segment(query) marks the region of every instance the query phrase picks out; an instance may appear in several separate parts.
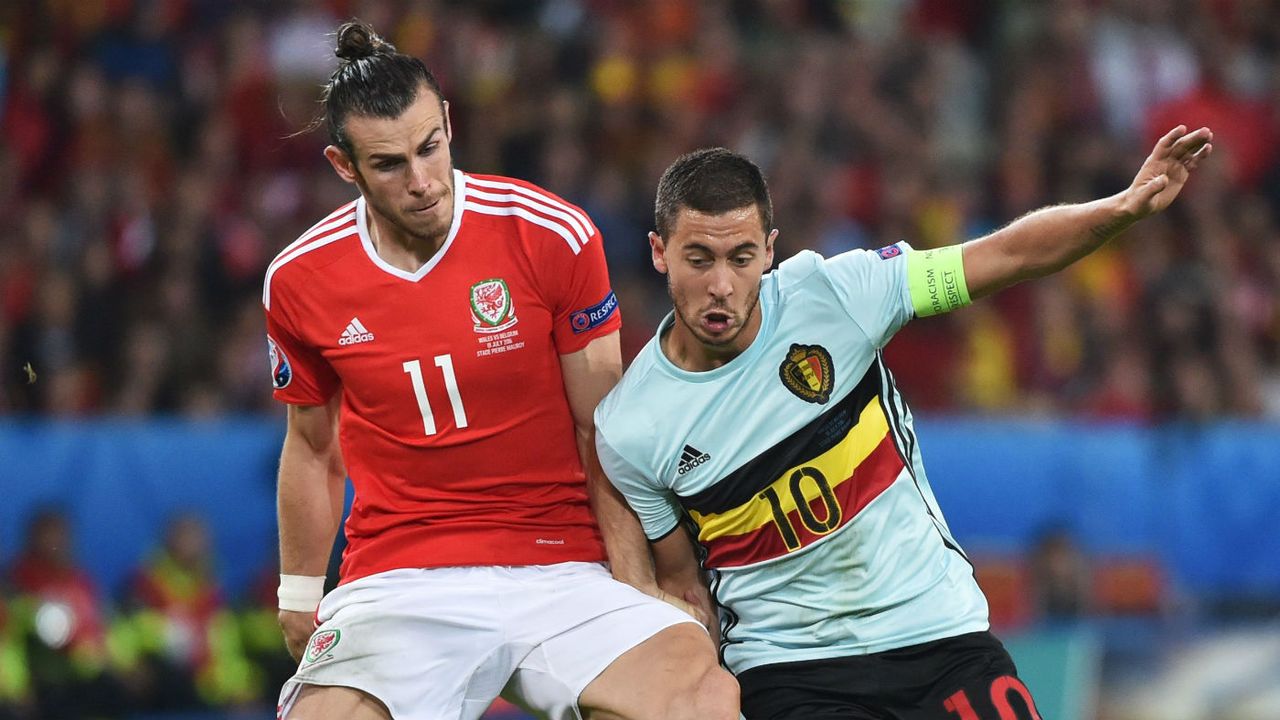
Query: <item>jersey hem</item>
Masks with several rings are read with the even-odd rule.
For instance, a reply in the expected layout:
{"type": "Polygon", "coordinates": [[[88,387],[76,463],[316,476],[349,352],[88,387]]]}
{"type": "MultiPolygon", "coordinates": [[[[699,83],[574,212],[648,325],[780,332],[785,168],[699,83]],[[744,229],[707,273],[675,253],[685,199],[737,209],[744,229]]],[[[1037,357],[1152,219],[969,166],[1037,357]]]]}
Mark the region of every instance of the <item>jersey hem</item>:
{"type": "Polygon", "coordinates": [[[758,661],[729,662],[726,658],[726,664],[733,673],[737,675],[751,669],[817,660],[861,657],[905,648],[976,632],[987,632],[991,629],[989,621],[967,623],[944,631],[922,633],[918,635],[852,646],[816,649],[802,649],[789,651],[790,656],[785,660],[769,660],[761,657],[758,661]]]}

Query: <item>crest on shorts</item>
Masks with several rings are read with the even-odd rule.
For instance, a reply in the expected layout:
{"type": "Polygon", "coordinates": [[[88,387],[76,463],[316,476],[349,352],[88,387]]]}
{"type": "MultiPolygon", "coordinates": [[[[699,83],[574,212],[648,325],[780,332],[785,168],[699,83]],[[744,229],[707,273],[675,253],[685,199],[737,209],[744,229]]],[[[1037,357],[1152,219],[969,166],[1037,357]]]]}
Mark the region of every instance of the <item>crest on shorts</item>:
{"type": "Polygon", "coordinates": [[[289,360],[273,338],[267,335],[269,360],[271,366],[272,384],[275,389],[282,389],[288,386],[292,379],[292,370],[289,360]]]}
{"type": "Polygon", "coordinates": [[[332,658],[332,651],[340,641],[341,633],[337,628],[315,632],[312,636],[305,651],[304,660],[308,663],[313,663],[332,658]]]}
{"type": "Polygon", "coordinates": [[[779,369],[780,378],[789,391],[807,402],[824,404],[829,401],[834,381],[834,370],[830,353],[821,345],[810,345],[792,344],[779,369]]]}
{"type": "Polygon", "coordinates": [[[508,287],[503,279],[495,278],[481,281],[472,285],[470,289],[470,305],[474,328],[477,333],[495,333],[506,329],[516,324],[517,320],[513,300],[508,287]]]}

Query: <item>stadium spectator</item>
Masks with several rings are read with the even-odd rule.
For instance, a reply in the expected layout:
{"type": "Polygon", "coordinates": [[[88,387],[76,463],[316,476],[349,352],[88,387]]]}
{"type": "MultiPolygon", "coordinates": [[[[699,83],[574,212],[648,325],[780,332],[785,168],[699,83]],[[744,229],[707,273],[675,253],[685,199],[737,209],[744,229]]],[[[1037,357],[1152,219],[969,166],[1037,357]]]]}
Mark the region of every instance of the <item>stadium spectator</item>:
{"type": "Polygon", "coordinates": [[[232,707],[252,701],[262,689],[260,671],[245,658],[239,627],[212,572],[208,530],[199,516],[188,514],[175,517],[165,530],[163,546],[139,570],[131,588],[130,605],[133,610],[128,619],[152,681],[153,710],[179,710],[206,707],[232,707]]]}
{"type": "Polygon", "coordinates": [[[1090,614],[1090,585],[1091,569],[1089,560],[1069,530],[1059,525],[1042,530],[1029,554],[1028,563],[1038,618],[1047,623],[1060,623],[1080,620],[1090,614]]]}
{"type": "Polygon", "coordinates": [[[57,509],[46,509],[33,516],[28,526],[26,542],[11,571],[12,586],[17,595],[8,620],[23,639],[39,714],[48,717],[84,714],[101,709],[118,710],[123,702],[123,690],[111,671],[107,645],[107,610],[103,598],[88,574],[75,563],[73,538],[69,519],[57,509]]]}
{"type": "MultiPolygon", "coordinates": [[[[1203,112],[1213,117],[1224,152],[1221,189],[1206,180],[1166,225],[1142,230],[1177,235],[1172,244],[1136,238],[1054,283],[1001,297],[981,322],[947,320],[930,329],[907,328],[892,359],[921,409],[1078,413],[1151,421],[1177,417],[1280,415],[1280,370],[1277,269],[1280,161],[1268,142],[1280,129],[1274,85],[1277,8],[1253,3],[1189,3],[1187,13],[1165,13],[1170,2],[1111,1],[980,8],[919,0],[873,8],[835,3],[667,3],[650,14],[622,4],[560,0],[513,5],[355,3],[456,87],[457,154],[470,169],[528,177],[587,207],[611,235],[610,269],[651,327],[662,295],[644,265],[645,193],[671,158],[698,145],[720,144],[746,151],[778,182],[778,213],[801,220],[781,240],[779,250],[871,248],[910,236],[941,245],[988,231],[993,223],[1053,200],[1098,196],[1124,186],[1117,159],[1139,151],[1168,113],[1203,112]],[[1230,353],[1195,347],[1168,356],[1169,329],[1150,328],[1142,317],[1166,279],[1207,275],[1210,283],[1201,304],[1230,353]],[[916,346],[967,353],[970,359],[944,374],[912,358],[916,346]],[[1045,304],[1057,304],[1055,323],[1032,320],[1045,304]]],[[[270,409],[253,387],[260,325],[250,309],[257,283],[278,245],[344,197],[319,157],[318,137],[294,134],[312,113],[316,81],[333,67],[306,34],[354,9],[348,0],[267,5],[197,2],[42,3],[29,0],[8,6],[7,81],[0,91],[0,212],[17,219],[0,251],[0,411],[66,414],[171,411],[202,415],[270,409]],[[41,381],[28,386],[23,368],[30,361],[41,381]]],[[[627,357],[652,328],[635,326],[627,357]]]]}

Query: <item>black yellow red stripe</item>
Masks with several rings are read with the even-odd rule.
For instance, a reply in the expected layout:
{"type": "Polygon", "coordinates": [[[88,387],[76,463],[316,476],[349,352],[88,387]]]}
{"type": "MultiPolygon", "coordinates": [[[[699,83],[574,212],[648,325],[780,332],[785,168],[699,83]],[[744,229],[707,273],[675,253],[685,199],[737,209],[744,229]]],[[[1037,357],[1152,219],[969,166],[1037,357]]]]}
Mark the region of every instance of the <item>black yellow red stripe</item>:
{"type": "Polygon", "coordinates": [[[868,405],[863,416],[869,423],[859,423],[839,445],[810,463],[792,468],[746,503],[727,512],[710,515],[690,514],[699,527],[698,540],[707,550],[706,566],[716,568],[745,566],[772,559],[800,549],[845,525],[899,476],[904,466],[889,434],[878,400],[868,405]]]}
{"type": "Polygon", "coordinates": [[[871,367],[861,383],[835,407],[698,495],[681,500],[698,528],[698,540],[707,553],[705,565],[711,568],[739,567],[769,560],[798,550],[844,526],[897,478],[904,468],[879,397],[879,376],[871,367]]]}

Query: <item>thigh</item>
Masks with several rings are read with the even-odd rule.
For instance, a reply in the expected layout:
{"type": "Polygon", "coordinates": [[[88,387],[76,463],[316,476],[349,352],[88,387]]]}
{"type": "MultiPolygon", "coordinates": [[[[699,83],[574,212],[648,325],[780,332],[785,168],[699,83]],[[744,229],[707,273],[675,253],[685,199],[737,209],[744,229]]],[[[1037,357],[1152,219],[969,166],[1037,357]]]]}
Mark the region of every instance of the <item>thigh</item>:
{"type": "Polygon", "coordinates": [[[749,669],[739,674],[742,698],[742,714],[748,720],[802,720],[807,718],[838,720],[891,720],[892,716],[876,709],[872,692],[877,684],[863,668],[869,664],[865,658],[836,658],[769,665],[749,669]]]}
{"type": "Polygon", "coordinates": [[[933,678],[929,693],[919,703],[907,707],[902,714],[903,720],[1041,720],[1030,691],[1018,677],[1014,662],[998,639],[988,632],[969,634],[930,644],[928,652],[916,662],[916,668],[933,678]]]}
{"type": "Polygon", "coordinates": [[[504,642],[501,611],[491,578],[481,577],[483,568],[445,568],[424,570],[399,570],[364,578],[339,588],[324,599],[318,613],[319,627],[311,637],[295,675],[284,686],[279,704],[282,718],[313,693],[308,687],[349,688],[376,700],[398,720],[455,720],[470,710],[476,718],[501,689],[519,659],[504,642]]]}
{"type": "Polygon", "coordinates": [[[290,712],[301,718],[309,720],[391,720],[391,714],[380,701],[364,692],[348,687],[331,687],[309,685],[300,687],[296,697],[291,704],[290,712]]]}
{"type": "Polygon", "coordinates": [[[840,717],[885,720],[1041,720],[1029,692],[1016,675],[1014,663],[997,639],[984,631],[868,655],[772,664],[749,669],[739,675],[743,696],[743,712],[748,720],[763,720],[811,717],[840,717]]]}
{"type": "Polygon", "coordinates": [[[591,693],[583,692],[612,665],[630,651],[672,626],[687,627],[714,665],[714,649],[704,629],[688,614],[612,579],[606,570],[597,565],[573,563],[541,569],[537,581],[530,581],[528,596],[541,599],[522,608],[522,616],[511,628],[521,630],[517,640],[532,647],[512,676],[504,694],[557,720],[572,720],[581,716],[578,698],[590,699],[591,693]]]}

